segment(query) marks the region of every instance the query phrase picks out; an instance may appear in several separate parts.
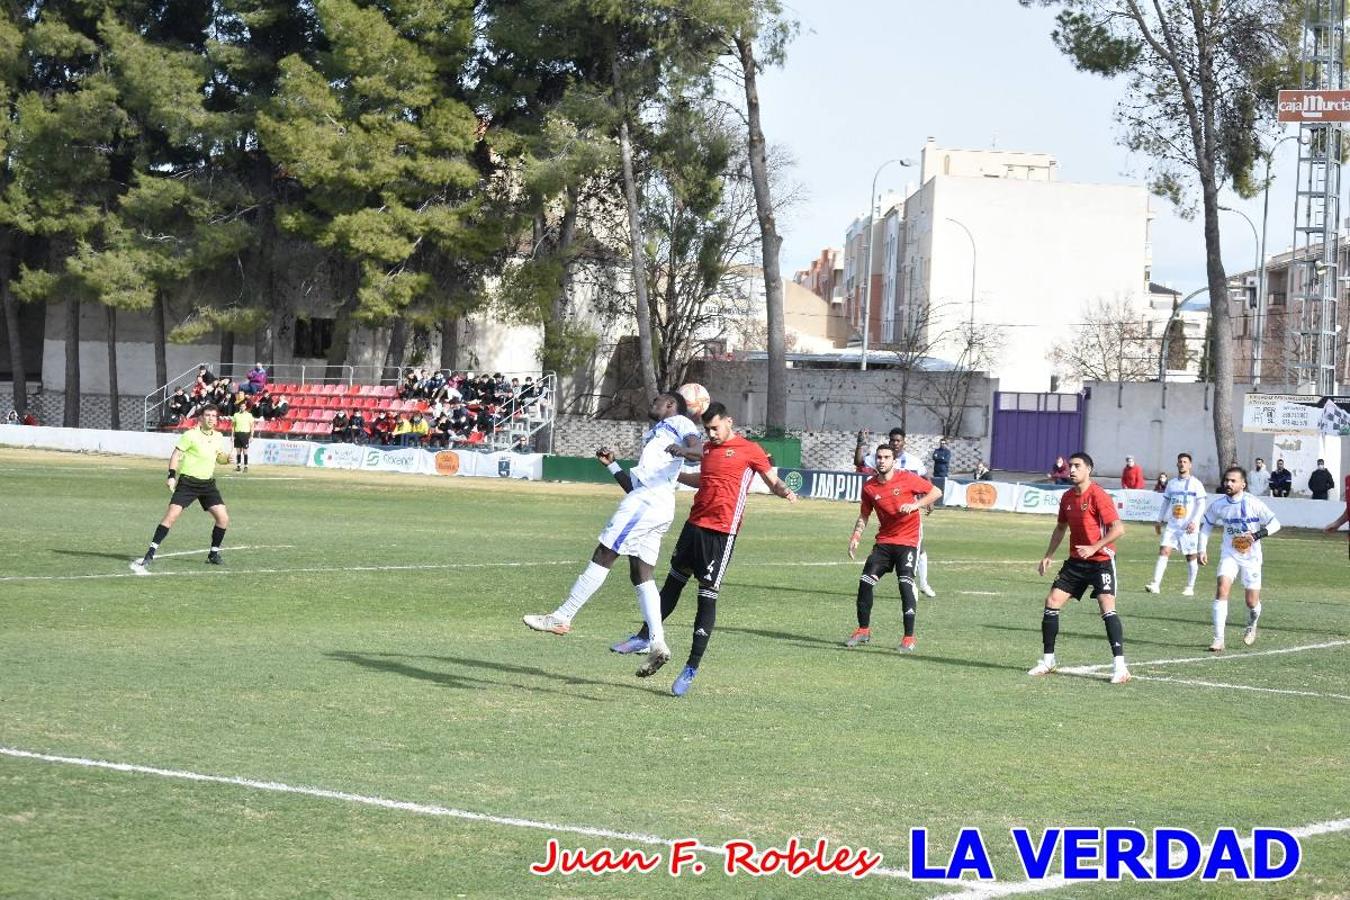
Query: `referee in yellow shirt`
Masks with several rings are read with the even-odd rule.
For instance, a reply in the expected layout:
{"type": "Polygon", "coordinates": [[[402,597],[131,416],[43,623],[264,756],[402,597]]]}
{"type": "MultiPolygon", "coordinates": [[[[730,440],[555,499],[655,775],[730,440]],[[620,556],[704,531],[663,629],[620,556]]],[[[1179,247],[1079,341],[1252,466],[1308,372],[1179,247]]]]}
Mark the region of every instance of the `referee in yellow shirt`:
{"type": "Polygon", "coordinates": [[[229,524],[228,512],[214,479],[216,464],[228,465],[230,457],[216,429],[219,411],[215,405],[207,404],[200,412],[198,426],[182,433],[170,457],[167,485],[172,494],[166,514],[156,529],[145,555],[130,564],[132,571],[139,575],[148,575],[150,565],[158,548],[183,510],[195,500],[210,514],[215,522],[207,562],[218,565],[222,563],[220,549],[229,524]]]}
{"type": "Polygon", "coordinates": [[[255,417],[245,406],[241,405],[231,418],[236,466],[236,471],[248,472],[248,450],[254,428],[255,417]]]}

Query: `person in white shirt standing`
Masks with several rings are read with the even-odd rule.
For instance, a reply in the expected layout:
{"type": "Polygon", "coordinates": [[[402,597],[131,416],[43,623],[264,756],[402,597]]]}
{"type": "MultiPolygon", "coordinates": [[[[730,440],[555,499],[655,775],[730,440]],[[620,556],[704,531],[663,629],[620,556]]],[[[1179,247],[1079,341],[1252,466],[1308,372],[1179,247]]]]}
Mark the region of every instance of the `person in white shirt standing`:
{"type": "MultiPolygon", "coordinates": [[[[888,432],[888,442],[894,454],[894,470],[911,472],[921,477],[925,476],[925,465],[919,456],[905,451],[906,433],[903,428],[895,427],[888,432]]],[[[877,469],[875,451],[865,452],[865,445],[870,442],[870,432],[863,430],[858,433],[858,440],[855,452],[855,470],[868,475],[876,474],[877,469]]],[[[915,571],[916,586],[921,593],[931,598],[937,594],[928,582],[928,556],[924,547],[920,543],[915,571]]],[[[933,511],[931,505],[927,512],[933,511]]]]}
{"type": "Polygon", "coordinates": [[[639,606],[650,633],[647,662],[637,672],[644,677],[652,675],[670,659],[670,652],[664,640],[659,591],[653,577],[662,539],[673,521],[675,508],[674,492],[685,460],[668,452],[674,443],[701,455],[700,431],[687,416],[686,400],[676,391],[659,394],[653,401],[648,415],[654,423],[646,432],[637,466],[625,472],[608,449],[600,448],[595,456],[604,463],[627,494],[600,535],[590,563],[576,581],[564,602],[553,613],[525,615],[522,621],[532,629],[565,636],[571,629],[571,622],[580,609],[603,584],[618,556],[629,556],[631,576],[639,606]]]}
{"type": "Polygon", "coordinates": [[[1203,484],[1191,474],[1193,457],[1184,451],[1177,456],[1177,477],[1168,481],[1154,531],[1161,536],[1159,553],[1152,581],[1144,586],[1147,592],[1156,594],[1161,592],[1161,582],[1173,550],[1179,550],[1186,555],[1188,567],[1188,581],[1181,595],[1192,597],[1199,567],[1198,552],[1200,522],[1205,512],[1206,494],[1203,484]]]}
{"type": "Polygon", "coordinates": [[[1281,526],[1273,513],[1263,501],[1247,493],[1247,472],[1240,467],[1234,466],[1225,470],[1223,484],[1226,496],[1217,500],[1206,511],[1200,531],[1200,561],[1203,566],[1208,563],[1207,545],[1210,533],[1216,526],[1223,529],[1221,557],[1217,571],[1217,588],[1212,610],[1214,639],[1208,650],[1221,653],[1225,647],[1225,630],[1230,590],[1235,579],[1241,574],[1248,614],[1242,642],[1249,647],[1255,642],[1258,622],[1262,611],[1260,599],[1263,555],[1261,541],[1279,531],[1281,526]]]}
{"type": "Polygon", "coordinates": [[[1254,496],[1263,496],[1268,493],[1270,480],[1270,472],[1265,467],[1264,460],[1258,456],[1255,460],[1254,468],[1248,473],[1248,493],[1254,496]]]}

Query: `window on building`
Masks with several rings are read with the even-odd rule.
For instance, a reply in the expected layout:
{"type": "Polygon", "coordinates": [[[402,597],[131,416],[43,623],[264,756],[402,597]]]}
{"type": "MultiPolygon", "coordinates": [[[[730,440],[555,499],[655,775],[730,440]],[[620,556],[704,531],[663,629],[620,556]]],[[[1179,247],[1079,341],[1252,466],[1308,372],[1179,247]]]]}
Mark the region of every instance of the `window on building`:
{"type": "Polygon", "coordinates": [[[333,341],[335,326],[335,318],[317,318],[296,317],[294,333],[293,355],[298,358],[326,358],[333,341]]]}

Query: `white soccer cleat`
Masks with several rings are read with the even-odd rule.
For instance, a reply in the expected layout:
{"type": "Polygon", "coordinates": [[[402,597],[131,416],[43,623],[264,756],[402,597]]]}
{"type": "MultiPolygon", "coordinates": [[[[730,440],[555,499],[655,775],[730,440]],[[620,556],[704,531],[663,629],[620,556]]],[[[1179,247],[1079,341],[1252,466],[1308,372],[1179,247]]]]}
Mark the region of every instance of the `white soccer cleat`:
{"type": "Polygon", "coordinates": [[[1187,585],[1182,591],[1182,596],[1187,597],[1193,597],[1195,594],[1194,585],[1187,585]]]}
{"type": "Polygon", "coordinates": [[[1214,641],[1208,648],[1209,652],[1219,653],[1225,651],[1225,644],[1221,641],[1214,641]]]}
{"type": "Polygon", "coordinates": [[[1043,659],[1026,673],[1030,676],[1044,676],[1052,673],[1056,671],[1057,665],[1045,662],[1043,659]]]}
{"type": "Polygon", "coordinates": [[[936,596],[936,592],[928,584],[924,584],[919,587],[920,592],[924,595],[931,598],[936,596]]]}
{"type": "Polygon", "coordinates": [[[565,635],[571,631],[570,623],[566,622],[550,613],[545,615],[526,615],[521,619],[528,627],[536,631],[547,632],[559,635],[565,635]]]}
{"type": "Polygon", "coordinates": [[[151,574],[144,558],[140,558],[130,562],[129,567],[133,573],[139,576],[147,576],[151,574]]]}
{"type": "Polygon", "coordinates": [[[1128,683],[1131,679],[1131,675],[1128,669],[1123,668],[1115,671],[1110,680],[1110,684],[1121,684],[1128,683]]]}
{"type": "Polygon", "coordinates": [[[1160,585],[1156,582],[1149,582],[1144,585],[1144,589],[1147,593],[1156,594],[1160,594],[1160,585]]]}
{"type": "Polygon", "coordinates": [[[1251,625],[1244,628],[1243,639],[1244,646],[1252,646],[1255,642],[1257,635],[1257,625],[1251,625]]]}
{"type": "Polygon", "coordinates": [[[659,671],[671,658],[671,651],[664,642],[653,642],[649,647],[647,659],[636,671],[637,677],[649,677],[659,671]]]}

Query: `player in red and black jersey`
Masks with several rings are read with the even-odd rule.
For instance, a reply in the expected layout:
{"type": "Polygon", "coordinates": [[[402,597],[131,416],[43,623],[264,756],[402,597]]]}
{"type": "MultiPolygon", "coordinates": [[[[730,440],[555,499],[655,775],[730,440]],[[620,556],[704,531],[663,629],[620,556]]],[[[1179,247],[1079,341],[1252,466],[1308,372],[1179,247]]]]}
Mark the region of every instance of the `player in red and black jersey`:
{"type": "MultiPolygon", "coordinates": [[[[688,661],[671,688],[674,696],[683,696],[691,685],[715,624],[716,602],[742,520],[750,484],[757,474],[775,495],[795,503],[798,496],[773,474],[771,461],[760,446],[735,434],[733,421],[722,403],[712,402],[701,416],[706,432],[699,473],[680,474],[679,481],[698,489],[687,521],[681,533],[671,559],[671,569],[660,592],[662,621],[670,617],[691,574],[698,582],[698,609],[694,621],[692,645],[688,661]]],[[[646,643],[648,632],[645,624],[640,632],[610,649],[622,653],[634,652],[646,643]]],[[[672,455],[683,455],[678,446],[671,446],[672,455]]]]}
{"type": "Polygon", "coordinates": [[[874,547],[867,559],[860,579],[856,604],[858,627],[845,643],[849,648],[870,642],[870,617],[876,583],[893,569],[897,571],[903,611],[904,636],[899,648],[903,653],[915,650],[914,630],[916,615],[915,569],[922,536],[922,516],[919,510],[930,509],[943,493],[930,482],[910,471],[896,468],[894,450],[890,444],[881,444],[875,450],[876,474],[863,485],[860,514],[849,542],[849,557],[856,560],[856,552],[871,512],[877,512],[879,527],[874,547]]]}
{"type": "Polygon", "coordinates": [[[1058,630],[1059,612],[1071,596],[1078,600],[1089,587],[1098,603],[1112,652],[1114,669],[1111,682],[1118,684],[1131,680],[1123,652],[1123,627],[1115,610],[1116,580],[1114,542],[1124,534],[1124,528],[1111,496],[1092,481],[1093,461],[1087,453],[1079,452],[1069,458],[1069,477],[1072,487],[1061,496],[1058,521],[1045,554],[1038,567],[1038,573],[1044,576],[1052,566],[1054,554],[1067,530],[1071,540],[1069,557],[1063,564],[1045,601],[1042,624],[1043,658],[1027,674],[1035,676],[1047,675],[1056,670],[1054,650],[1058,630]]]}

